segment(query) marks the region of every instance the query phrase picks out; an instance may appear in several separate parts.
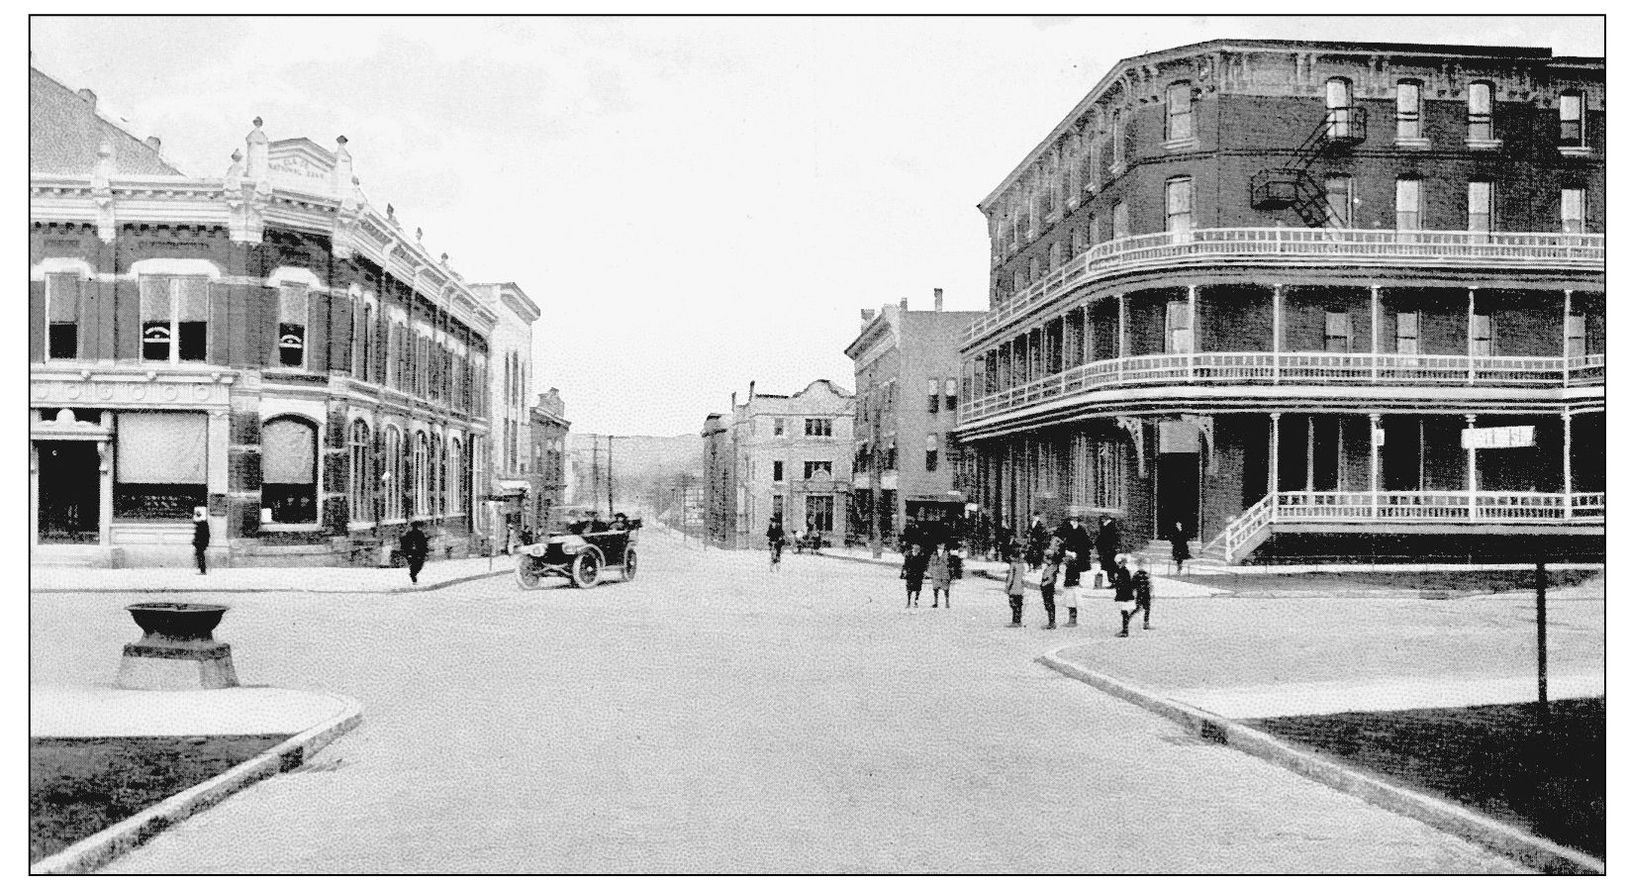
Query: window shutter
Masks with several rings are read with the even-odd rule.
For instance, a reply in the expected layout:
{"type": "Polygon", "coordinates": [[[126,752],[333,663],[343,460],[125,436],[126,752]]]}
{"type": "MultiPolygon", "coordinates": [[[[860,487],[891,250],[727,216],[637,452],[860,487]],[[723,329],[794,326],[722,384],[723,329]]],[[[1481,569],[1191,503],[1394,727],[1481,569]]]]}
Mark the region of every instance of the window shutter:
{"type": "Polygon", "coordinates": [[[133,360],[138,358],[140,351],[140,290],[136,280],[118,280],[114,286],[114,323],[115,343],[114,354],[116,359],[133,360]]]}
{"type": "Polygon", "coordinates": [[[217,365],[227,365],[230,361],[229,357],[230,301],[232,287],[228,284],[211,281],[208,285],[208,295],[209,313],[207,319],[209,325],[208,332],[207,359],[209,363],[217,365]]]}
{"type": "MultiPolygon", "coordinates": [[[[306,366],[307,371],[315,373],[327,372],[328,366],[328,352],[330,312],[334,300],[342,301],[346,299],[333,299],[326,293],[309,291],[307,295],[306,366]]],[[[348,366],[348,363],[341,362],[336,365],[348,366]]]]}
{"type": "Polygon", "coordinates": [[[28,357],[30,362],[40,362],[44,361],[46,334],[46,304],[45,281],[31,281],[29,285],[28,316],[28,357]]]}

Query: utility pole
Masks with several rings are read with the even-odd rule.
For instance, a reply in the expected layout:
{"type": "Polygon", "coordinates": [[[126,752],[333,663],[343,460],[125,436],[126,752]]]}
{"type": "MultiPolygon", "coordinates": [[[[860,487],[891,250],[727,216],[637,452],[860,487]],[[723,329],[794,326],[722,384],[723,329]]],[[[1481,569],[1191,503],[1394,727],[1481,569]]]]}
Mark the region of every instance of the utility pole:
{"type": "Polygon", "coordinates": [[[615,510],[614,503],[613,441],[615,435],[607,435],[607,514],[614,514],[615,510]]]}
{"type": "Polygon", "coordinates": [[[597,434],[593,434],[592,467],[591,475],[593,492],[591,500],[591,508],[597,508],[599,492],[598,436],[597,434]]]}

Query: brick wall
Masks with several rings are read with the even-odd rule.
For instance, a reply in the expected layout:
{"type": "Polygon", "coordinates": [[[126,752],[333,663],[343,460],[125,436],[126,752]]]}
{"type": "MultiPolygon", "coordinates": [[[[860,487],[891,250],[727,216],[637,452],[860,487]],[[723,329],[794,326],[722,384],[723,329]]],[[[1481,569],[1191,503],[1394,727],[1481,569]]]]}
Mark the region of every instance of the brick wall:
{"type": "Polygon", "coordinates": [[[1254,286],[1214,286],[1200,288],[1198,314],[1199,350],[1231,352],[1252,351],[1271,351],[1273,347],[1273,293],[1270,287],[1254,286]]]}

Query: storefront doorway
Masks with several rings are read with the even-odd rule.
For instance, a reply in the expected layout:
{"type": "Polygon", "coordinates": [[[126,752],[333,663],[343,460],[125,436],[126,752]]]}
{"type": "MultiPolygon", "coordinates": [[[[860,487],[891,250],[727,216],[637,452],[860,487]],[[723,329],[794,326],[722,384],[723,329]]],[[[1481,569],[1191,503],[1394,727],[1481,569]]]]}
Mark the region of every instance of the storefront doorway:
{"type": "Polygon", "coordinates": [[[36,441],[38,460],[38,542],[44,544],[97,544],[100,540],[100,459],[95,442],[53,440],[36,441]]]}
{"type": "Polygon", "coordinates": [[[1157,489],[1156,538],[1169,539],[1177,521],[1182,524],[1184,533],[1190,538],[1198,536],[1198,519],[1201,476],[1201,440],[1198,426],[1187,422],[1169,421],[1159,423],[1159,452],[1155,478],[1157,489]]]}

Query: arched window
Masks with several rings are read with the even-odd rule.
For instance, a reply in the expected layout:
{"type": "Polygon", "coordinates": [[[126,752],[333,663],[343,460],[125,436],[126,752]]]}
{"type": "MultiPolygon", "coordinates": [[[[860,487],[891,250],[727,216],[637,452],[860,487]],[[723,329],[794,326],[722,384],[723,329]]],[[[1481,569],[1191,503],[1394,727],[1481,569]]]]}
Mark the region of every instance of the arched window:
{"type": "Polygon", "coordinates": [[[434,460],[434,472],[435,482],[433,491],[435,499],[437,515],[444,515],[451,509],[448,500],[448,480],[447,476],[448,456],[448,449],[439,431],[432,444],[432,456],[434,460]]]}
{"type": "Polygon", "coordinates": [[[417,431],[414,436],[412,450],[412,478],[413,486],[412,509],[414,518],[429,515],[429,476],[428,442],[426,434],[422,431],[417,431]]]}
{"type": "Polygon", "coordinates": [[[1351,133],[1350,128],[1353,115],[1352,108],[1352,88],[1350,80],[1343,78],[1330,78],[1325,85],[1327,116],[1330,138],[1347,138],[1351,133]]]}
{"type": "Polygon", "coordinates": [[[403,492],[402,435],[398,427],[392,426],[387,428],[385,453],[382,476],[385,498],[383,511],[386,520],[399,520],[404,517],[403,506],[403,492]]]}
{"type": "Polygon", "coordinates": [[[372,449],[369,429],[362,419],[352,421],[349,444],[349,521],[353,523],[364,522],[373,522],[377,520],[374,502],[374,473],[371,461],[372,449]]]}
{"type": "Polygon", "coordinates": [[[1120,110],[1116,109],[1112,114],[1111,124],[1112,130],[1112,163],[1116,172],[1124,167],[1126,160],[1126,134],[1123,116],[1120,110]]]}
{"type": "Polygon", "coordinates": [[[293,417],[279,417],[266,422],[262,429],[261,449],[262,473],[262,506],[270,509],[273,522],[283,524],[308,524],[317,522],[317,427],[307,419],[293,417]]]}
{"type": "Polygon", "coordinates": [[[1173,142],[1185,141],[1193,138],[1193,132],[1191,108],[1192,90],[1189,81],[1178,81],[1167,87],[1166,104],[1166,141],[1173,142]]]}

